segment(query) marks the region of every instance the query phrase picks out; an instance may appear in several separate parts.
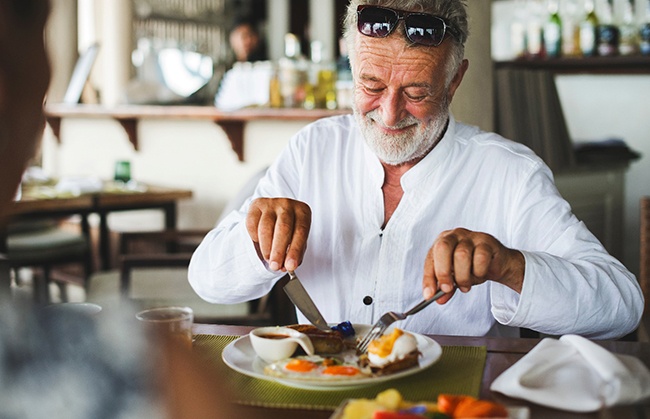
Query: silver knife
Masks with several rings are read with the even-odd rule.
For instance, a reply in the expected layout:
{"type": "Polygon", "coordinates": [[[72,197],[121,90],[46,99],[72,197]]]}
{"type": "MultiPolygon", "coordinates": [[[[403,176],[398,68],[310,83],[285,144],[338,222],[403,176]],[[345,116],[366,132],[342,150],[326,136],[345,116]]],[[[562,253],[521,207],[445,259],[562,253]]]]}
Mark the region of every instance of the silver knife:
{"type": "Polygon", "coordinates": [[[288,271],[290,279],[284,287],[283,289],[293,303],[314,326],[321,330],[328,331],[332,330],[327,323],[311,298],[293,271],[288,271]]]}

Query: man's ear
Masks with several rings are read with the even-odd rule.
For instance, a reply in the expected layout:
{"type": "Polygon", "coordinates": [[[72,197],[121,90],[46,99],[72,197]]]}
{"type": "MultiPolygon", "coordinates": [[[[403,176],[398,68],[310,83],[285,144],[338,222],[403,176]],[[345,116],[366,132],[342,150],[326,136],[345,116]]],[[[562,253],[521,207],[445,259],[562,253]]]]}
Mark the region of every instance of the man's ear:
{"type": "Polygon", "coordinates": [[[448,102],[450,104],[457,89],[460,85],[465,74],[469,66],[469,62],[467,59],[463,59],[463,60],[450,84],[448,92],[448,102]]]}

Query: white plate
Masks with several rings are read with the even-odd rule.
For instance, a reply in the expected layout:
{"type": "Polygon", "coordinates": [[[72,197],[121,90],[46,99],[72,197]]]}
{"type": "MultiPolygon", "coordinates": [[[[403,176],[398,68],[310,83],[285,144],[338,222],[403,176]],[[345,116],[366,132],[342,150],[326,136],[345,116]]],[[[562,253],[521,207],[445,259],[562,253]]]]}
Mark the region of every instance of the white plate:
{"type": "MultiPolygon", "coordinates": [[[[357,379],[347,379],[339,381],[302,380],[296,380],[274,377],[264,374],[264,367],[268,364],[255,355],[248,334],[232,342],[225,347],[222,354],[223,361],[231,368],[243,374],[256,378],[277,382],[281,384],[296,388],[322,390],[339,390],[351,387],[356,387],[375,384],[414,374],[434,364],[441,357],[442,349],[440,345],[429,337],[418,334],[412,333],[416,339],[418,348],[421,353],[418,366],[389,375],[372,377],[365,377],[357,379]]],[[[363,336],[369,329],[370,325],[358,325],[354,324],[357,335],[363,336]]]]}

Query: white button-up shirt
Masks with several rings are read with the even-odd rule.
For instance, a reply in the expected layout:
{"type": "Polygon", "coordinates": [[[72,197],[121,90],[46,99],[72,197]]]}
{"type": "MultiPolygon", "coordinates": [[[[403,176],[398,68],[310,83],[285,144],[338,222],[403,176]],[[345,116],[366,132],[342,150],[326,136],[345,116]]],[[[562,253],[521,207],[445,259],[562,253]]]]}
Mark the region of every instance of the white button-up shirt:
{"type": "MultiPolygon", "coordinates": [[[[312,211],[312,224],[304,261],[296,272],[328,322],[337,323],[345,320],[372,325],[385,311],[405,311],[421,300],[424,258],[440,232],[458,227],[491,234],[506,246],[522,251],[526,259],[525,277],[521,294],[493,281],[473,287],[469,293],[457,292],[446,305],[433,304],[399,324],[402,328],[420,333],[460,335],[486,335],[497,322],[508,326],[525,327],[553,335],[573,333],[600,339],[624,335],[637,327],[643,308],[643,297],[635,277],[611,255],[572,213],[569,204],[559,195],[547,166],[525,146],[456,122],[452,115],[445,136],[425,158],[401,177],[404,196],[383,231],[384,210],[382,188],[385,173],[377,157],[367,148],[352,115],[322,119],[302,129],[291,141],[258,185],[253,197],[288,197],[308,203],[312,211]]],[[[236,303],[264,296],[283,273],[270,271],[258,256],[244,224],[249,200],[208,234],[194,254],[190,266],[189,281],[201,298],[217,303],[236,303]]],[[[299,322],[307,320],[298,312],[299,322]]]]}

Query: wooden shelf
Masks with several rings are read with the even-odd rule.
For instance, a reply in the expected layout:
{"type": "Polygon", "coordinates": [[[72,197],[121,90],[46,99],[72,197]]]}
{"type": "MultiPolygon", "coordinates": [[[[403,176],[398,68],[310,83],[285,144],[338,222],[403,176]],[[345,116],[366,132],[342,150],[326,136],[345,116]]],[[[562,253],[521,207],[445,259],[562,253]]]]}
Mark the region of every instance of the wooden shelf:
{"type": "Polygon", "coordinates": [[[221,111],[211,106],[148,106],[126,105],[109,108],[97,105],[80,105],[48,104],[45,109],[47,121],[58,141],[61,141],[60,125],[63,118],[111,118],[119,122],[124,129],[135,150],[139,149],[137,124],[140,119],[210,120],[218,125],[223,129],[240,161],[244,161],[244,127],[247,122],[257,120],[312,121],[326,117],[351,113],[350,109],[336,110],[273,109],[269,108],[251,108],[228,112],[221,111]]]}
{"type": "Polygon", "coordinates": [[[510,61],[499,61],[495,62],[496,69],[505,68],[512,68],[544,70],[562,74],[577,74],[581,73],[592,74],[606,74],[611,75],[622,74],[650,74],[650,56],[635,55],[635,56],[590,57],[533,59],[521,59],[510,61]]]}

